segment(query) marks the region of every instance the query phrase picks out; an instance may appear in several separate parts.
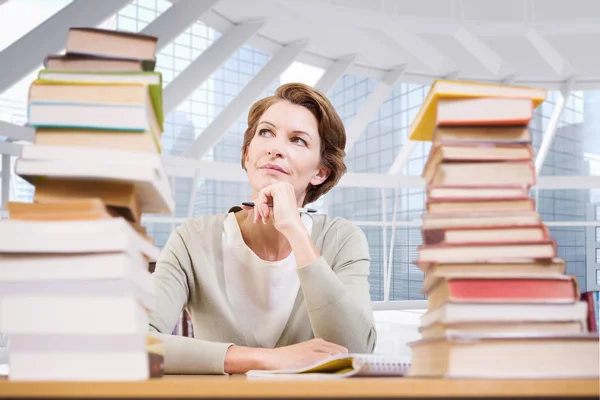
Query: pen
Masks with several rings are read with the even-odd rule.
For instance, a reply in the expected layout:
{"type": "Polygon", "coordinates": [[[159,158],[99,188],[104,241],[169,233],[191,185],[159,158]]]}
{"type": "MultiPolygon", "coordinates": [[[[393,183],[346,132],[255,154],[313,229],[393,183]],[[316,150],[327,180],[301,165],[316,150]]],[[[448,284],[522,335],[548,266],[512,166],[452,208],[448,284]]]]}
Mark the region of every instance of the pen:
{"type": "MultiPolygon", "coordinates": [[[[317,211],[317,210],[309,208],[297,208],[298,212],[311,213],[316,213],[317,211]]],[[[254,202],[243,202],[242,205],[250,207],[254,207],[255,206],[254,202]]]]}

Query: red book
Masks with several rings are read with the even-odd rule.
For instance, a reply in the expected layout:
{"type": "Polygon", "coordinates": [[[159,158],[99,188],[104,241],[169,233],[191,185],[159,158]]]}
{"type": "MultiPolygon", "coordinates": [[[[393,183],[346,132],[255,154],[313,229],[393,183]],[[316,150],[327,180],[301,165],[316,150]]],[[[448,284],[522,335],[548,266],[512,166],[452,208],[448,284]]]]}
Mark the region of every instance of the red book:
{"type": "Polygon", "coordinates": [[[430,287],[424,289],[429,301],[429,308],[432,309],[449,302],[500,303],[570,303],[578,301],[580,295],[576,280],[572,276],[559,276],[561,277],[501,278],[452,278],[439,280],[430,287]]]}

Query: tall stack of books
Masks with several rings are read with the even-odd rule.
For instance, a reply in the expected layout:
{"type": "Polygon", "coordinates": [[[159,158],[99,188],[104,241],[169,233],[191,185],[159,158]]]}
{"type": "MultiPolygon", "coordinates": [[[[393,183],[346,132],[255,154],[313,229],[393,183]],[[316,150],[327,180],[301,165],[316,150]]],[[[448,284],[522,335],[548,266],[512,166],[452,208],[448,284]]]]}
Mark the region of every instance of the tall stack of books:
{"type": "Polygon", "coordinates": [[[539,215],[529,191],[536,178],[530,132],[527,128],[534,110],[545,98],[545,91],[529,88],[447,81],[436,81],[411,127],[411,140],[432,140],[431,150],[423,174],[427,187],[427,199],[422,228],[423,245],[419,247],[417,263],[425,274],[423,290],[428,300],[428,311],[421,317],[421,339],[410,344],[413,355],[410,375],[479,378],[535,378],[598,377],[598,336],[586,332],[587,304],[579,300],[579,290],[575,278],[565,275],[565,262],[557,257],[556,245],[539,215]]]}
{"type": "Polygon", "coordinates": [[[35,144],[23,148],[14,171],[36,187],[33,203],[8,203],[9,219],[0,222],[0,330],[10,335],[10,380],[141,380],[159,374],[164,348],[148,335],[148,312],[154,308],[153,284],[148,266],[160,254],[141,225],[141,213],[173,214],[173,203],[169,185],[160,157],[160,141],[163,120],[161,75],[153,71],[157,38],[89,28],[74,28],[69,31],[65,55],[49,56],[39,78],[32,83],[29,95],[29,124],[36,129],[35,144]]]}

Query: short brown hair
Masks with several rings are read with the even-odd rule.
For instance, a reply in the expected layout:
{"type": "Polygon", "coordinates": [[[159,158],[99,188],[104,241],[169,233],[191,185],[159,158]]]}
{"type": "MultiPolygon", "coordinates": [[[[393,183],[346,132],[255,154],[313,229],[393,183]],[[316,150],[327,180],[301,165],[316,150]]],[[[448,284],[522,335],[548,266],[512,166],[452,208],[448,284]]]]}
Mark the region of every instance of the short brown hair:
{"type": "Polygon", "coordinates": [[[294,104],[307,108],[317,119],[319,135],[321,139],[321,152],[320,163],[331,172],[324,182],[316,186],[309,184],[303,205],[313,202],[333,188],[338,182],[347,169],[344,162],[346,139],[346,134],[343,122],[328,99],[320,92],[309,86],[301,83],[288,83],[278,87],[274,95],[259,100],[251,107],[248,116],[248,126],[245,132],[242,150],[242,167],[245,171],[245,155],[249,145],[254,136],[260,118],[268,108],[279,101],[286,100],[294,104]]]}

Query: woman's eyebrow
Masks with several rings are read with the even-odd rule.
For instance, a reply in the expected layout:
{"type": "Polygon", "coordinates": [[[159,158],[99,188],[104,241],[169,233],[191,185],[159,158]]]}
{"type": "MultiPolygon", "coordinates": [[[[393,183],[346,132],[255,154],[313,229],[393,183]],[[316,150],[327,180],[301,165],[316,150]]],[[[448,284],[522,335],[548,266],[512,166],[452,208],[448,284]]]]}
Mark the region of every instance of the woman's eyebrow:
{"type": "MultiPolygon", "coordinates": [[[[308,133],[304,131],[300,130],[295,130],[291,132],[297,134],[303,134],[307,136],[312,140],[312,136],[308,133]]],[[[267,124],[273,127],[274,128],[276,128],[276,125],[268,121],[260,121],[258,125],[263,124],[267,124]]]]}
{"type": "Polygon", "coordinates": [[[307,135],[312,141],[312,136],[308,133],[304,131],[299,130],[295,130],[293,131],[292,132],[292,133],[301,134],[307,135]]]}

